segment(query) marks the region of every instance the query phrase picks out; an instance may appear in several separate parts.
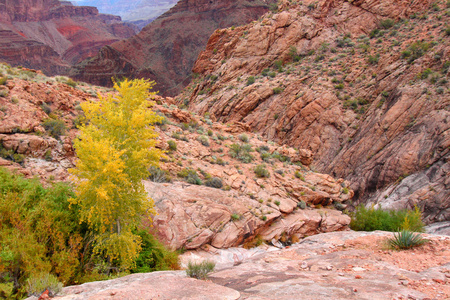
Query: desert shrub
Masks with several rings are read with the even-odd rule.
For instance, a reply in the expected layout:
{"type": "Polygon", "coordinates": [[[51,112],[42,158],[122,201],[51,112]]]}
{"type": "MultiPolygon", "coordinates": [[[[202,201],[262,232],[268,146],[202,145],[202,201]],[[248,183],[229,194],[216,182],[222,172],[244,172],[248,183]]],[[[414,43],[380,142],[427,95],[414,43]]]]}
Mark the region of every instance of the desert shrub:
{"type": "Polygon", "coordinates": [[[191,184],[202,185],[203,182],[202,181],[199,177],[197,173],[194,169],[190,168],[185,168],[177,174],[180,177],[185,179],[186,181],[187,182],[191,184]]]}
{"type": "Polygon", "coordinates": [[[373,56],[369,55],[368,59],[368,63],[374,65],[378,64],[379,58],[380,57],[379,54],[373,56]]]}
{"type": "Polygon", "coordinates": [[[239,160],[245,163],[249,163],[253,160],[253,156],[249,153],[253,150],[252,149],[251,145],[247,144],[241,145],[237,144],[233,143],[235,144],[230,145],[230,149],[229,154],[230,156],[239,160]]]}
{"type": "MultiPolygon", "coordinates": [[[[9,90],[5,89],[1,89],[3,90],[0,90],[0,97],[4,97],[4,98],[8,96],[9,94],[9,90]]],[[[15,102],[14,104],[16,104],[15,102]]]]}
{"type": "Polygon", "coordinates": [[[212,177],[205,181],[205,185],[209,187],[217,188],[219,189],[223,187],[223,183],[221,178],[216,177],[212,177]]]}
{"type": "Polygon", "coordinates": [[[77,205],[69,206],[68,198],[75,197],[69,185],[61,184],[56,184],[44,189],[37,179],[29,180],[0,168],[0,284],[7,285],[14,283],[13,287],[8,298],[19,298],[28,292],[33,293],[41,292],[43,288],[51,287],[59,281],[66,283],[73,282],[77,273],[82,271],[80,265],[84,227],[80,222],[77,205]],[[48,276],[49,272],[53,276],[48,276]]]}
{"type": "Polygon", "coordinates": [[[302,173],[298,171],[295,171],[295,177],[303,181],[305,181],[305,179],[302,173]]]}
{"type": "Polygon", "coordinates": [[[408,230],[402,230],[402,231],[395,233],[394,234],[393,238],[388,238],[388,242],[391,247],[395,249],[409,249],[423,244],[427,241],[426,240],[422,238],[421,234],[417,233],[416,234],[408,230]]]}
{"type": "Polygon", "coordinates": [[[388,29],[394,26],[395,25],[395,21],[391,19],[385,19],[380,21],[380,26],[385,29],[388,29]]]}
{"type": "Polygon", "coordinates": [[[149,169],[149,180],[159,183],[167,182],[171,182],[171,178],[168,172],[159,168],[160,167],[152,166],[149,169]]]}
{"type": "Polygon", "coordinates": [[[177,145],[175,141],[174,140],[170,140],[166,143],[168,143],[169,149],[169,150],[174,151],[178,150],[177,149],[177,145]]]}
{"type": "Polygon", "coordinates": [[[423,56],[428,50],[431,46],[431,44],[426,42],[418,41],[413,43],[408,47],[408,49],[402,52],[402,57],[404,58],[408,58],[408,62],[411,63],[415,60],[423,56]]]}
{"type": "Polygon", "coordinates": [[[132,273],[145,273],[149,272],[166,270],[177,269],[179,268],[178,263],[178,257],[177,253],[168,249],[152,235],[148,232],[144,230],[141,230],[136,234],[141,237],[142,241],[141,245],[142,249],[136,261],[135,266],[131,270],[132,273]]]}
{"type": "Polygon", "coordinates": [[[7,81],[7,77],[0,77],[0,85],[6,85],[7,81]]]}
{"type": "Polygon", "coordinates": [[[282,93],[284,89],[281,87],[275,87],[277,88],[273,88],[273,92],[274,94],[278,94],[282,93]]]}
{"type": "Polygon", "coordinates": [[[74,88],[77,86],[77,82],[76,82],[70,78],[64,83],[74,88]]]}
{"type": "Polygon", "coordinates": [[[248,86],[254,83],[255,83],[255,77],[253,76],[249,76],[251,77],[248,77],[246,85],[248,86]]]}
{"type": "Polygon", "coordinates": [[[350,226],[353,230],[360,231],[369,231],[378,230],[391,231],[393,232],[405,229],[418,232],[422,232],[424,229],[424,224],[421,219],[421,212],[417,207],[413,210],[388,210],[376,209],[373,207],[367,208],[363,205],[359,205],[351,215],[352,220],[351,221],[350,226]]]}
{"type": "Polygon", "coordinates": [[[44,102],[41,106],[42,110],[48,115],[52,112],[51,108],[45,103],[44,102]]]}
{"type": "Polygon", "coordinates": [[[34,275],[30,276],[27,280],[27,290],[28,296],[34,296],[39,297],[45,290],[49,290],[49,295],[54,296],[59,293],[62,289],[63,285],[62,283],[58,281],[57,277],[51,274],[47,273],[41,273],[34,275]]]}
{"type": "Polygon", "coordinates": [[[246,134],[242,134],[238,136],[240,137],[239,138],[242,142],[247,143],[248,143],[249,139],[249,138],[246,134]]]}
{"type": "Polygon", "coordinates": [[[208,146],[206,147],[210,146],[208,137],[201,135],[202,136],[198,136],[197,140],[204,146],[208,146]]]}
{"type": "Polygon", "coordinates": [[[65,133],[66,127],[64,121],[60,120],[52,119],[46,119],[42,124],[45,129],[50,133],[50,135],[56,139],[60,139],[58,138],[65,133]]]}
{"type": "Polygon", "coordinates": [[[215,263],[210,261],[204,261],[200,263],[195,263],[189,262],[188,264],[188,268],[186,271],[187,276],[199,279],[206,279],[208,274],[213,271],[215,267],[215,263]]]}
{"type": "Polygon", "coordinates": [[[254,169],[254,173],[255,173],[257,177],[262,178],[266,178],[270,177],[270,173],[269,172],[265,167],[264,165],[259,165],[254,169]]]}

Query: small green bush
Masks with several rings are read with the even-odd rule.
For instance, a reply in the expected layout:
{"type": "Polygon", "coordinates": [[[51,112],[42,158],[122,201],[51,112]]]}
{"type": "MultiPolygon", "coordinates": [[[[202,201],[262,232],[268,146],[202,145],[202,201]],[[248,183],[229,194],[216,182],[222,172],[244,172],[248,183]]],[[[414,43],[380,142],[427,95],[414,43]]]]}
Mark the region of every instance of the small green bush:
{"type": "Polygon", "coordinates": [[[216,177],[212,177],[205,181],[205,185],[209,187],[217,188],[219,189],[223,187],[223,183],[221,178],[216,177]]]}
{"type": "Polygon", "coordinates": [[[58,138],[65,133],[66,129],[66,127],[64,121],[60,120],[52,119],[47,119],[42,124],[46,131],[49,131],[50,135],[56,139],[60,139],[58,138]]]}
{"type": "Polygon", "coordinates": [[[180,177],[184,178],[186,181],[187,182],[191,184],[202,185],[203,183],[201,179],[199,177],[197,173],[194,169],[189,168],[185,168],[177,174],[180,177]]]}
{"type": "Polygon", "coordinates": [[[204,146],[208,146],[206,147],[210,146],[208,137],[201,135],[203,136],[198,136],[197,140],[204,146]]]}
{"type": "Polygon", "coordinates": [[[195,263],[189,262],[188,264],[188,268],[186,271],[187,276],[199,279],[206,279],[208,274],[209,273],[213,271],[215,267],[215,263],[210,261],[204,261],[200,263],[195,263]]]}
{"type": "Polygon", "coordinates": [[[77,82],[76,82],[70,78],[64,83],[74,88],[77,86],[77,82]]]}
{"type": "Polygon", "coordinates": [[[27,290],[28,296],[35,296],[39,297],[44,291],[48,289],[51,296],[55,296],[57,294],[62,290],[63,284],[58,281],[57,277],[51,274],[47,273],[41,273],[37,274],[34,274],[27,279],[27,290]]]}
{"type": "Polygon", "coordinates": [[[249,139],[249,138],[246,134],[242,134],[238,136],[240,137],[239,138],[242,142],[247,143],[248,143],[249,139]]]}
{"type": "MultiPolygon", "coordinates": [[[[4,97],[4,98],[8,96],[9,94],[9,90],[5,89],[1,89],[3,90],[0,90],[0,97],[4,97]]],[[[17,100],[17,103],[13,103],[16,104],[19,102],[17,100]]]]}
{"type": "Polygon", "coordinates": [[[395,249],[409,249],[423,244],[427,241],[426,240],[422,238],[421,234],[418,233],[416,234],[408,230],[402,230],[402,231],[395,233],[393,238],[388,238],[388,242],[391,247],[395,249]]]}
{"type": "Polygon", "coordinates": [[[417,207],[413,210],[386,210],[371,208],[367,208],[363,205],[359,205],[351,215],[352,219],[350,225],[351,229],[358,231],[368,231],[381,230],[395,232],[401,230],[409,230],[417,232],[423,232],[424,228],[424,224],[421,219],[421,212],[417,207]]]}
{"type": "Polygon", "coordinates": [[[269,172],[265,167],[264,165],[259,165],[254,169],[254,173],[258,176],[256,177],[262,178],[266,178],[270,177],[270,173],[269,172]]]}
{"type": "Polygon", "coordinates": [[[380,22],[381,27],[385,29],[388,29],[394,26],[395,25],[395,21],[391,19],[385,19],[380,22]]]}
{"type": "Polygon", "coordinates": [[[239,160],[245,163],[249,163],[254,159],[252,155],[249,153],[253,150],[252,149],[251,145],[247,144],[241,145],[237,144],[233,143],[235,144],[230,145],[230,149],[229,154],[230,156],[239,160]]]}
{"type": "Polygon", "coordinates": [[[274,94],[278,94],[282,93],[284,89],[281,87],[275,87],[277,88],[273,88],[273,92],[274,94]]]}
{"type": "Polygon", "coordinates": [[[178,269],[178,256],[176,252],[168,250],[167,248],[152,235],[144,230],[142,230],[137,233],[141,238],[143,240],[141,245],[142,249],[136,261],[135,266],[131,270],[132,273],[145,273],[149,272],[165,270],[178,269]]]}
{"type": "Polygon", "coordinates": [[[7,77],[0,77],[0,85],[6,85],[7,81],[7,77]]]}
{"type": "Polygon", "coordinates": [[[247,84],[246,85],[248,86],[255,83],[255,78],[254,76],[250,76],[247,80],[247,84]]]}
{"type": "Polygon", "coordinates": [[[170,178],[169,172],[163,170],[158,167],[154,166],[151,166],[149,169],[149,174],[150,172],[149,179],[151,181],[159,183],[170,182],[172,181],[171,176],[170,178]]]}
{"type": "Polygon", "coordinates": [[[303,181],[305,181],[305,179],[302,173],[298,171],[295,171],[295,177],[303,181]]]}
{"type": "Polygon", "coordinates": [[[171,151],[176,151],[177,149],[177,145],[175,141],[174,140],[170,140],[166,143],[168,143],[169,149],[171,151]]]}

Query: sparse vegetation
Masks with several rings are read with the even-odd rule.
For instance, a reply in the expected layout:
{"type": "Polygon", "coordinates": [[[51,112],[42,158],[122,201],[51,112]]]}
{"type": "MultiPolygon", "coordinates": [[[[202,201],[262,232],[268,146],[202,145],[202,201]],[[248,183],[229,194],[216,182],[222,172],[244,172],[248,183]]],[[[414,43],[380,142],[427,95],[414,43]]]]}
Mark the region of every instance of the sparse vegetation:
{"type": "Polygon", "coordinates": [[[257,177],[262,178],[266,178],[270,177],[270,173],[269,172],[265,167],[264,165],[259,165],[254,169],[254,173],[255,173],[257,177]]]}
{"type": "Polygon", "coordinates": [[[194,263],[190,261],[188,264],[188,267],[186,271],[187,276],[195,278],[204,280],[206,279],[208,274],[213,271],[215,267],[215,263],[210,261],[204,261],[200,263],[194,263]]]}
{"type": "Polygon", "coordinates": [[[50,118],[51,119],[46,119],[42,124],[45,129],[50,133],[50,135],[56,139],[59,139],[60,136],[65,134],[66,128],[64,121],[50,118]]]}

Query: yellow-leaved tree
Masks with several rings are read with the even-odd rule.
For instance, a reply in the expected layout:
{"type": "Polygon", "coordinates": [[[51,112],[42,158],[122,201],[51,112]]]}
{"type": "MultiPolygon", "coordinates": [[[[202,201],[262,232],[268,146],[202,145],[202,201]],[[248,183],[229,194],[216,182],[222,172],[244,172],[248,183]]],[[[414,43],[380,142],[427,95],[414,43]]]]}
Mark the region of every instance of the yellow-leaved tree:
{"type": "Polygon", "coordinates": [[[148,177],[148,167],[157,164],[162,153],[155,146],[157,136],[152,125],[161,119],[150,108],[153,104],[149,99],[154,93],[149,92],[155,83],[141,79],[139,80],[127,80],[113,84],[118,93],[104,97],[99,94],[99,101],[81,103],[86,119],[86,123],[79,126],[80,134],[74,143],[78,159],[76,167],[70,171],[75,176],[76,196],[71,202],[80,206],[81,221],[85,221],[95,233],[93,252],[106,258],[112,263],[122,268],[127,268],[131,266],[139,254],[141,247],[140,237],[131,231],[140,223],[143,216],[155,213],[153,209],[154,203],[147,195],[142,180],[148,177]]]}

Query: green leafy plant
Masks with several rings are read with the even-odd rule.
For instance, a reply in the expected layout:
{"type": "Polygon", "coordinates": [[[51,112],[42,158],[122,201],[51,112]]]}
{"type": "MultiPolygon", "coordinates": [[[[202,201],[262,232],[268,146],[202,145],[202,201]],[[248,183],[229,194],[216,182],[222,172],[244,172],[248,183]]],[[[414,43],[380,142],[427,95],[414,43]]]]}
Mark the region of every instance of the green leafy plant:
{"type": "Polygon", "coordinates": [[[215,177],[211,177],[205,181],[205,185],[209,187],[217,188],[219,189],[223,187],[223,183],[221,178],[215,177]]]}
{"type": "Polygon", "coordinates": [[[246,85],[248,86],[254,83],[255,83],[255,77],[253,76],[249,76],[251,77],[248,77],[246,85]]]}
{"type": "Polygon", "coordinates": [[[264,165],[259,165],[254,169],[254,173],[255,173],[257,177],[262,178],[266,178],[270,177],[270,173],[269,172],[265,167],[264,165]]]}
{"type": "Polygon", "coordinates": [[[51,274],[47,273],[41,273],[33,275],[27,279],[27,288],[28,296],[35,296],[39,297],[45,290],[49,290],[49,295],[54,296],[59,293],[62,289],[63,285],[62,283],[58,281],[57,277],[51,274]]]}
{"type": "Polygon", "coordinates": [[[351,215],[352,220],[351,221],[350,226],[353,230],[360,231],[367,231],[380,230],[396,232],[396,231],[405,229],[418,232],[422,232],[424,229],[424,224],[421,219],[421,212],[417,207],[413,210],[388,210],[376,209],[373,207],[367,208],[363,205],[359,205],[351,215]]]}
{"type": "Polygon", "coordinates": [[[186,271],[187,276],[194,278],[201,279],[206,279],[208,274],[213,271],[215,267],[215,263],[210,261],[204,261],[200,263],[196,263],[190,262],[188,263],[188,267],[186,271]]]}
{"type": "Polygon", "coordinates": [[[177,149],[177,145],[175,141],[174,140],[170,140],[166,143],[168,143],[169,149],[171,151],[176,151],[177,149]]]}
{"type": "Polygon", "coordinates": [[[42,124],[45,129],[50,133],[50,135],[56,139],[59,139],[60,136],[65,134],[66,128],[64,121],[55,119],[46,119],[42,124]]]}
{"type": "Polygon", "coordinates": [[[395,249],[409,249],[423,244],[427,241],[426,240],[422,238],[421,234],[412,232],[408,230],[403,230],[401,231],[393,234],[393,238],[388,238],[388,242],[391,247],[395,249]]]}

